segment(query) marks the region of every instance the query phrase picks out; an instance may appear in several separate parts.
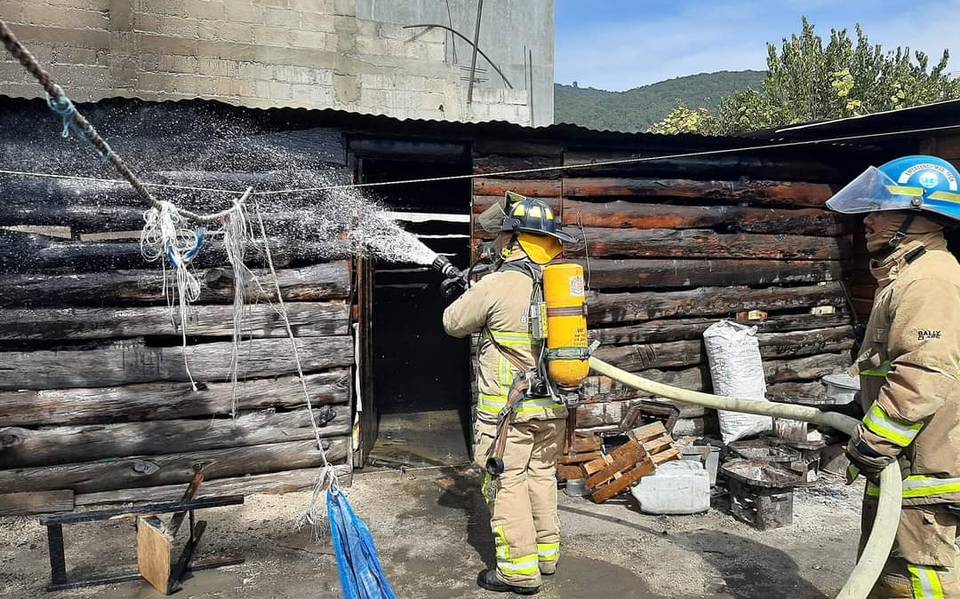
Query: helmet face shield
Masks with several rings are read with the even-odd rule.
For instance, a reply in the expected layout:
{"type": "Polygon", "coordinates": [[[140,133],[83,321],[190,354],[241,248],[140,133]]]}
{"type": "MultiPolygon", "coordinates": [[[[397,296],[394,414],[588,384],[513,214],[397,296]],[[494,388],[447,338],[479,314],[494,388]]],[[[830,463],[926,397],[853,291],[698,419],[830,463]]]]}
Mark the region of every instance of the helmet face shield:
{"type": "Polygon", "coordinates": [[[505,199],[500,199],[492,204],[479,215],[476,219],[476,223],[485,231],[489,233],[495,233],[500,231],[503,221],[506,216],[504,209],[505,199]]]}
{"type": "Polygon", "coordinates": [[[922,200],[922,189],[901,185],[875,167],[871,166],[837,193],[826,203],[827,207],[834,211],[846,214],[852,214],[896,210],[903,210],[918,206],[922,200]]]}

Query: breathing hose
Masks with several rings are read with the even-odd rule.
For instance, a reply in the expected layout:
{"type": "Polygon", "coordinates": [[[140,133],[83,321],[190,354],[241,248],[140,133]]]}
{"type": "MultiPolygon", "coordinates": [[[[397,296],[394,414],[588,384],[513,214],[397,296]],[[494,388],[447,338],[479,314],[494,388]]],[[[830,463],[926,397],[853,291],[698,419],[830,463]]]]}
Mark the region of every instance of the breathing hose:
{"type": "MultiPolygon", "coordinates": [[[[656,382],[622,370],[592,356],[589,363],[593,370],[630,387],[671,400],[716,409],[792,419],[829,427],[851,435],[859,423],[856,419],[842,414],[823,412],[813,407],[761,401],[748,401],[688,390],[656,382]]],[[[902,496],[902,479],[899,464],[895,460],[881,472],[879,504],[872,531],[859,560],[836,599],[865,599],[873,587],[892,548],[899,522],[902,496]]]]}

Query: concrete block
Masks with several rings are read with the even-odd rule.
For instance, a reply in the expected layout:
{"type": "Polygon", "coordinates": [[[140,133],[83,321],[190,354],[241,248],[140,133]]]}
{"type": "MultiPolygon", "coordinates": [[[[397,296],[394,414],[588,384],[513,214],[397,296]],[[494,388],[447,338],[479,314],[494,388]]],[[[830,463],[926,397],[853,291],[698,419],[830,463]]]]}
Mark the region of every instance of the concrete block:
{"type": "MultiPolygon", "coordinates": [[[[215,94],[221,96],[255,96],[257,88],[256,82],[243,79],[228,77],[217,77],[215,80],[215,94]]],[[[265,93],[267,93],[266,88],[265,86],[265,93]]]]}
{"type": "Polygon", "coordinates": [[[313,68],[315,82],[320,85],[333,87],[334,79],[335,70],[332,68],[313,68]]]}
{"type": "Polygon", "coordinates": [[[68,46],[53,48],[52,62],[59,64],[80,64],[97,65],[97,50],[85,48],[76,48],[68,46]]]}
{"type": "Polygon", "coordinates": [[[334,4],[332,0],[287,0],[287,7],[296,10],[311,11],[321,13],[334,14],[334,4]]]}
{"type": "Polygon", "coordinates": [[[158,16],[159,24],[156,33],[163,35],[174,37],[193,38],[197,37],[198,19],[167,16],[158,16]]]}
{"type": "Polygon", "coordinates": [[[288,100],[292,98],[292,85],[286,82],[272,81],[268,81],[269,96],[267,97],[278,100],[288,100]]]}
{"type": "Polygon", "coordinates": [[[222,21],[206,19],[199,19],[197,26],[197,38],[204,42],[218,41],[221,39],[220,32],[222,21]]]}
{"type": "MultiPolygon", "coordinates": [[[[223,22],[219,28],[219,39],[223,41],[251,44],[255,42],[255,26],[245,23],[223,22]]],[[[228,18],[230,17],[228,10],[228,18]]]]}
{"type": "Polygon", "coordinates": [[[232,42],[220,41],[218,42],[207,42],[202,44],[203,50],[201,54],[207,57],[239,61],[252,61],[256,60],[262,49],[254,45],[232,42]]]}
{"type": "Polygon", "coordinates": [[[10,23],[10,28],[22,43],[28,44],[32,52],[36,45],[58,46],[67,45],[83,48],[109,48],[111,35],[109,31],[88,29],[76,29],[60,27],[29,25],[10,23]]]}
{"type": "Polygon", "coordinates": [[[168,89],[172,86],[174,78],[173,74],[164,74],[148,72],[141,72],[138,76],[137,85],[140,90],[149,91],[156,91],[168,89]]]}
{"type": "Polygon", "coordinates": [[[322,32],[307,31],[299,30],[290,30],[290,44],[292,47],[313,48],[324,49],[327,34],[322,32]]]}
{"type": "Polygon", "coordinates": [[[268,81],[273,79],[274,75],[274,69],[273,65],[256,62],[239,62],[238,67],[239,77],[243,79],[268,81]]]}
{"type": "Polygon", "coordinates": [[[133,27],[135,31],[154,33],[159,33],[160,27],[160,15],[149,13],[136,13],[133,17],[133,27]]]}
{"type": "Polygon", "coordinates": [[[138,39],[141,51],[154,52],[162,54],[198,55],[198,41],[194,39],[166,36],[145,34],[141,34],[138,39]]]}
{"type": "Polygon", "coordinates": [[[139,57],[139,69],[146,71],[159,71],[159,55],[154,53],[142,53],[139,57]]]}
{"type": "Polygon", "coordinates": [[[268,7],[287,8],[289,4],[288,0],[253,0],[253,4],[260,6],[268,7]]]}
{"type": "Polygon", "coordinates": [[[224,77],[237,77],[239,70],[237,61],[219,59],[215,58],[200,58],[198,62],[198,68],[197,72],[202,75],[224,77]]]}
{"type": "Polygon", "coordinates": [[[194,0],[188,3],[188,12],[187,16],[199,19],[219,20],[221,21],[226,19],[226,9],[224,1],[220,0],[194,0]]]}
{"type": "Polygon", "coordinates": [[[30,2],[22,5],[21,20],[28,24],[46,26],[56,26],[69,28],[107,30],[109,26],[109,21],[106,13],[100,11],[84,10],[59,6],[52,6],[39,2],[30,2]]]}
{"type": "Polygon", "coordinates": [[[185,73],[196,74],[198,67],[198,60],[195,56],[163,55],[159,61],[159,70],[163,72],[185,73]]]}
{"type": "Polygon", "coordinates": [[[273,78],[280,81],[284,81],[296,84],[311,84],[315,83],[314,69],[310,67],[306,67],[289,65],[276,65],[273,69],[273,78]]]}
{"type": "Polygon", "coordinates": [[[57,6],[97,11],[109,11],[112,7],[112,0],[45,0],[46,3],[52,6],[57,6]]]}
{"type": "Polygon", "coordinates": [[[293,28],[299,28],[301,25],[299,12],[294,10],[279,8],[264,8],[264,14],[265,24],[269,26],[275,26],[293,28]]]}
{"type": "Polygon", "coordinates": [[[197,94],[209,96],[216,95],[217,84],[217,77],[212,77],[199,76],[194,79],[196,86],[197,94]]]}
{"type": "Polygon", "coordinates": [[[192,16],[189,12],[187,4],[194,4],[185,0],[164,0],[158,1],[140,3],[140,7],[142,11],[159,15],[173,16],[185,18],[192,16]]]}
{"type": "Polygon", "coordinates": [[[263,46],[274,46],[287,47],[291,45],[291,28],[272,26],[263,26],[255,29],[254,34],[256,44],[263,46]]]}
{"type": "Polygon", "coordinates": [[[235,22],[256,24],[260,24],[264,23],[264,11],[263,7],[251,4],[242,0],[233,0],[226,5],[226,20],[229,22],[235,22]]]}
{"type": "Polygon", "coordinates": [[[336,20],[334,16],[328,12],[310,12],[305,10],[300,13],[300,28],[309,31],[318,31],[331,33],[336,30],[335,26],[336,20]]]}

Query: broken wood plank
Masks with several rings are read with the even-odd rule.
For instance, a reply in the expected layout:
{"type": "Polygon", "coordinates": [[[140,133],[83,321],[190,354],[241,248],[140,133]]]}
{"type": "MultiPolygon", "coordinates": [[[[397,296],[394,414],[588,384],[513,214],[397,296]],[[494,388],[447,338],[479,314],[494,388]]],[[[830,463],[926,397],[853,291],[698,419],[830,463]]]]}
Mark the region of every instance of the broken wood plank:
{"type": "Polygon", "coordinates": [[[11,493],[0,494],[0,516],[9,516],[71,511],[75,508],[73,491],[69,489],[59,489],[57,490],[11,493]]]}
{"type": "MultiPolygon", "coordinates": [[[[174,450],[183,453],[187,452],[313,439],[314,435],[308,410],[302,409],[291,412],[276,413],[269,411],[240,414],[237,418],[174,420],[93,425],[41,427],[36,429],[13,427],[0,428],[0,468],[44,466],[134,455],[160,455],[174,450]]],[[[321,438],[342,437],[350,434],[353,425],[349,408],[313,410],[318,423],[323,424],[319,430],[321,438]]]]}
{"type": "MultiPolygon", "coordinates": [[[[71,489],[79,494],[100,491],[188,483],[194,475],[193,465],[200,462],[209,462],[204,474],[209,480],[315,467],[324,463],[314,441],[308,440],[243,447],[153,456],[135,456],[61,465],[0,470],[0,487],[11,492],[41,491],[59,489],[71,489]]],[[[346,456],[349,439],[323,440],[330,445],[325,454],[331,463],[341,463],[346,456]]],[[[210,485],[206,484],[204,489],[210,493],[210,485]]]]}
{"type": "MultiPolygon", "coordinates": [[[[134,270],[76,274],[16,274],[0,275],[0,306],[7,307],[19,306],[106,305],[152,304],[165,305],[162,273],[159,268],[152,270],[134,270]]],[[[279,285],[285,300],[314,302],[348,297],[350,289],[350,272],[346,262],[335,262],[294,269],[282,269],[277,271],[279,285]]],[[[233,287],[232,272],[226,267],[196,271],[203,285],[198,304],[212,303],[225,304],[233,302],[233,287]]],[[[263,293],[251,287],[246,294],[250,303],[273,297],[273,291],[263,293]]],[[[269,273],[257,270],[256,274],[263,280],[270,280],[269,273]]]]}
{"type": "MultiPolygon", "coordinates": [[[[128,338],[146,336],[180,335],[179,313],[165,306],[132,306],[128,307],[99,308],[91,307],[0,309],[0,340],[44,340],[128,338]]],[[[307,337],[345,335],[349,333],[349,308],[344,301],[325,302],[291,302],[286,304],[286,312],[295,337],[307,337]]],[[[230,337],[233,333],[233,307],[226,305],[198,305],[191,308],[188,333],[191,337],[230,337]]],[[[274,307],[268,304],[246,306],[243,318],[243,338],[286,337],[287,332],[282,319],[274,307]]]]}
{"type": "Polygon", "coordinates": [[[590,260],[588,270],[586,260],[576,259],[572,261],[585,267],[592,289],[669,288],[712,286],[766,285],[805,283],[809,284],[825,281],[839,281],[842,277],[841,263],[834,261],[788,260],[710,259],[618,259],[590,260]]]}
{"type": "Polygon", "coordinates": [[[594,202],[565,199],[563,219],[566,226],[573,226],[644,229],[693,229],[716,228],[726,231],[737,231],[766,234],[789,233],[795,235],[828,236],[842,235],[850,230],[839,214],[817,208],[789,209],[756,208],[734,205],[695,206],[660,203],[641,203],[618,200],[606,202],[594,202]]]}
{"type": "MultiPolygon", "coordinates": [[[[313,487],[320,472],[318,468],[314,467],[268,473],[210,480],[208,475],[204,482],[202,496],[241,495],[248,495],[256,493],[277,494],[299,491],[313,487]]],[[[183,489],[182,484],[122,489],[81,494],[76,496],[76,505],[81,506],[106,505],[120,503],[139,503],[177,500],[182,495],[183,489]]],[[[349,486],[352,470],[350,463],[333,466],[342,486],[349,486]]]]}
{"type": "MultiPolygon", "coordinates": [[[[782,234],[776,235],[744,233],[724,234],[707,229],[611,229],[589,227],[574,233],[585,241],[591,258],[661,258],[672,257],[688,259],[699,258],[754,258],[792,260],[837,260],[851,256],[851,243],[848,237],[820,237],[782,234]]],[[[584,247],[582,243],[568,249],[575,255],[584,247]]]]}
{"type": "Polygon", "coordinates": [[[769,312],[810,307],[816,305],[832,305],[842,309],[846,302],[841,285],[835,281],[826,284],[791,287],[770,287],[759,289],[744,287],[705,287],[688,290],[659,292],[643,291],[628,293],[591,293],[588,299],[589,308],[588,321],[592,326],[601,323],[624,323],[674,317],[693,317],[713,315],[727,316],[739,310],[750,309],[761,309],[769,312]]]}
{"type": "MultiPolygon", "coordinates": [[[[108,347],[85,350],[66,350],[12,351],[4,352],[0,370],[0,390],[43,389],[83,387],[101,387],[161,381],[186,382],[190,380],[184,360],[184,348],[147,346],[125,341],[108,347]]],[[[290,345],[288,339],[255,339],[243,343],[240,367],[241,375],[245,378],[288,375],[296,372],[296,365],[290,356],[290,345]]],[[[348,336],[302,338],[297,340],[303,371],[307,373],[353,365],[353,340],[348,336]]],[[[227,341],[186,346],[186,355],[194,380],[201,382],[230,380],[233,345],[227,341]]]]}
{"type": "MultiPolygon", "coordinates": [[[[146,420],[151,421],[230,414],[233,402],[233,387],[231,383],[208,383],[193,391],[189,383],[168,383],[139,384],[117,387],[0,391],[0,426],[37,426],[63,424],[78,425],[146,420]]],[[[296,376],[239,381],[236,392],[237,409],[243,411],[277,408],[288,410],[305,405],[301,385],[296,376]]],[[[304,380],[314,406],[349,403],[352,384],[349,369],[336,369],[320,373],[305,375],[304,380]]]]}
{"type": "Polygon", "coordinates": [[[163,532],[161,520],[155,516],[139,516],[137,520],[137,561],[139,574],[159,592],[166,596],[170,582],[171,564],[172,540],[163,532]]]}
{"type": "Polygon", "coordinates": [[[577,178],[567,177],[562,179],[563,196],[572,197],[607,197],[614,196],[686,198],[733,202],[743,202],[758,205],[801,207],[822,207],[833,194],[829,185],[816,183],[758,180],[724,180],[702,181],[687,179],[645,178],[599,178],[593,177],[577,178]]]}

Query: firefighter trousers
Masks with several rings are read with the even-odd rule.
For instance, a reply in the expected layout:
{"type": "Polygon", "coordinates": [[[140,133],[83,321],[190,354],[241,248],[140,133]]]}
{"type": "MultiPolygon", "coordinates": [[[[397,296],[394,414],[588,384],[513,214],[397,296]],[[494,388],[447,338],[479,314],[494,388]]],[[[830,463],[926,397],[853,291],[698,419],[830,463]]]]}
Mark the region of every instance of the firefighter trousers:
{"type": "MultiPolygon", "coordinates": [[[[507,440],[503,458],[505,470],[501,476],[492,479],[484,470],[483,493],[490,511],[497,561],[497,573],[500,580],[515,586],[536,587],[541,584],[541,573],[552,574],[556,569],[560,546],[559,521],[557,506],[556,464],[562,452],[566,422],[564,418],[545,420],[532,420],[508,424],[507,440]]],[[[495,438],[496,425],[481,421],[476,421],[474,454],[477,464],[483,469],[485,457],[495,438]]]]}
{"type": "MultiPolygon", "coordinates": [[[[894,545],[877,582],[869,595],[869,599],[960,599],[960,581],[957,577],[957,561],[960,554],[956,546],[958,517],[943,505],[903,506],[894,545]]],[[[860,548],[861,553],[871,531],[877,505],[876,501],[869,498],[863,502],[860,548]]]]}

